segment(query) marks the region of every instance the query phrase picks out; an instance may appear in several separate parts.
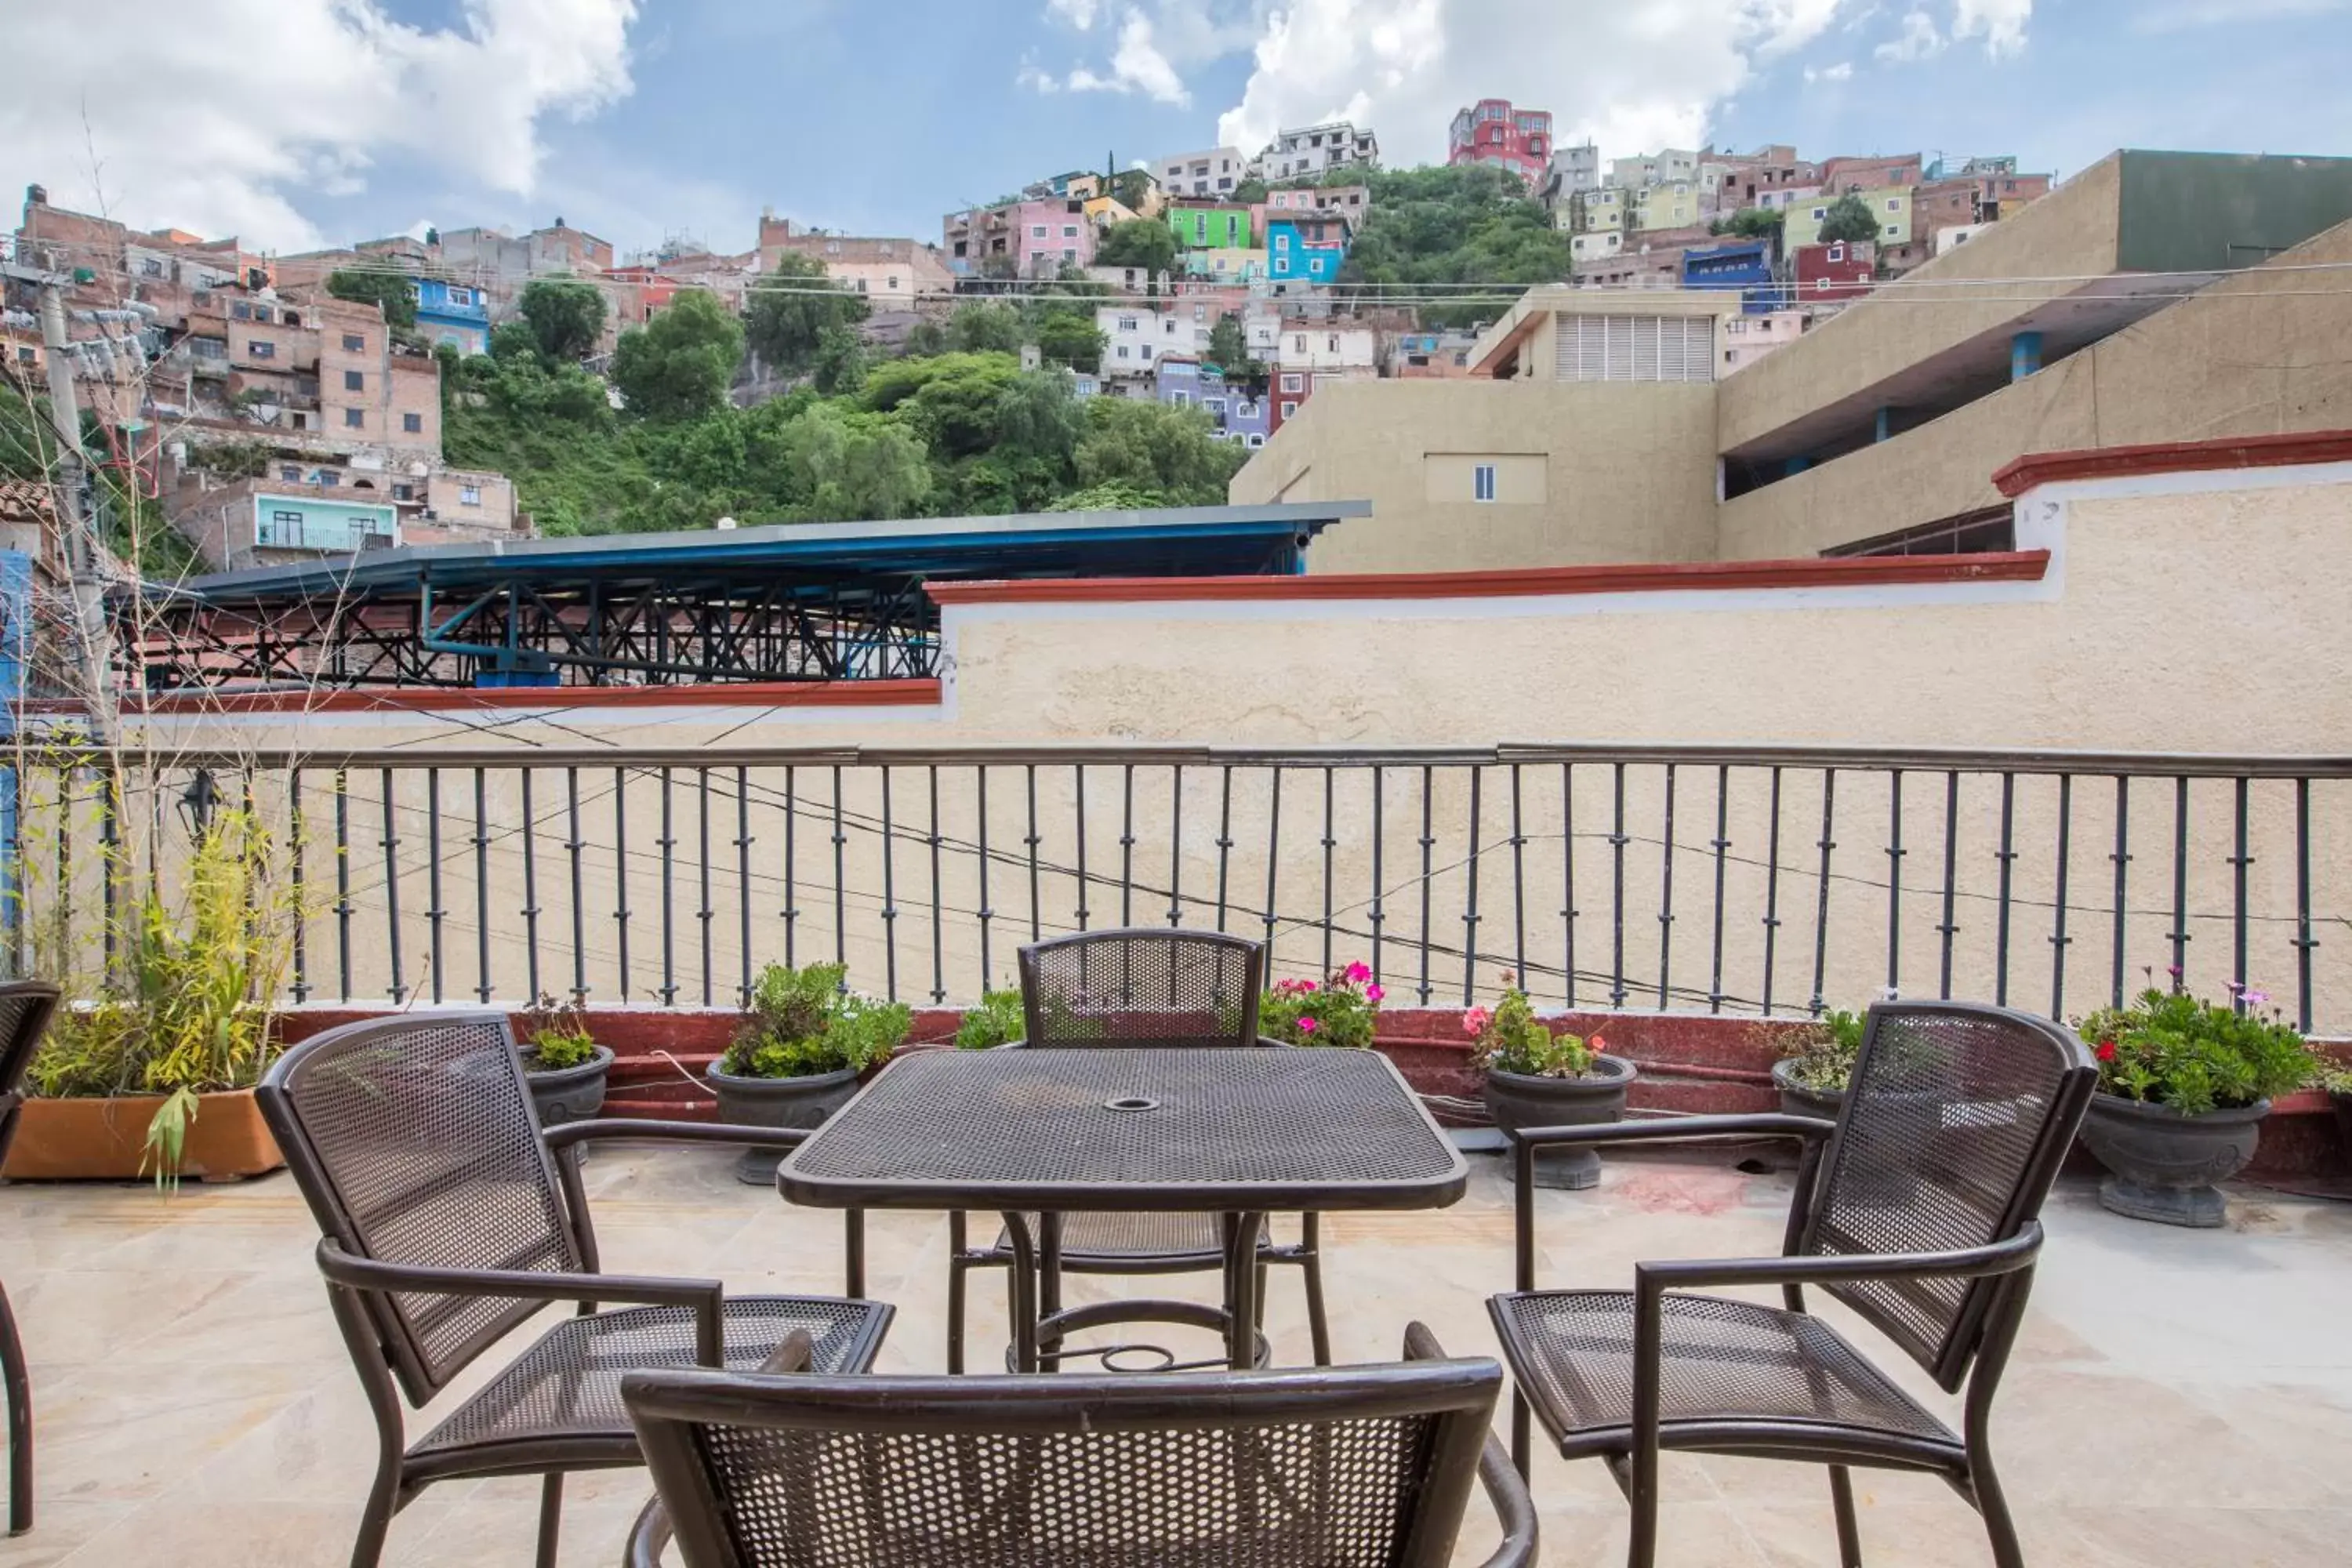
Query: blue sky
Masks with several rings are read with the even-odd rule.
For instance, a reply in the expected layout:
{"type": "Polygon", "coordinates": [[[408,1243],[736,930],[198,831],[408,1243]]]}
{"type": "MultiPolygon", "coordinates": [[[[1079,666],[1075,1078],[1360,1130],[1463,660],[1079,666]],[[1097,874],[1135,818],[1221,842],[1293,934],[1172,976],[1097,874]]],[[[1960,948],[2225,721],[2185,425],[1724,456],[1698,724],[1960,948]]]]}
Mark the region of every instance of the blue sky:
{"type": "Polygon", "coordinates": [[[0,25],[23,59],[0,106],[0,181],[47,183],[56,201],[286,249],[436,225],[532,226],[561,215],[632,251],[686,232],[721,250],[749,247],[763,204],[805,222],[857,232],[935,237],[940,214],[1057,170],[1240,141],[1252,151],[1274,127],[1347,111],[1379,132],[1391,164],[1440,158],[1445,121],[1458,104],[1491,93],[1553,110],[1564,134],[1591,133],[1612,156],[1668,144],[1794,142],[1810,157],[1845,152],[2009,152],[2064,175],[2118,145],[2352,154],[2352,0],[258,0],[0,1],[0,25]]]}

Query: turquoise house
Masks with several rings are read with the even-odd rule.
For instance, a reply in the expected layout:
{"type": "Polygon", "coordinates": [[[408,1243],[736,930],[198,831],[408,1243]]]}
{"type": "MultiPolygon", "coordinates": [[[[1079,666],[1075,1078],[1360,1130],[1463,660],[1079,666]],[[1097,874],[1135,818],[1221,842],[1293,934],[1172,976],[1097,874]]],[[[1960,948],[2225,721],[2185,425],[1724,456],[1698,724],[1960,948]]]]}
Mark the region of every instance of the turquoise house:
{"type": "Polygon", "coordinates": [[[322,553],[354,553],[366,549],[386,549],[398,543],[396,510],[390,504],[372,504],[306,496],[257,492],[253,496],[255,548],[313,552],[322,553]]]}
{"type": "Polygon", "coordinates": [[[1277,281],[1301,281],[1319,285],[1335,282],[1347,256],[1349,226],[1344,217],[1316,215],[1286,215],[1270,217],[1267,226],[1267,275],[1277,281]]]}

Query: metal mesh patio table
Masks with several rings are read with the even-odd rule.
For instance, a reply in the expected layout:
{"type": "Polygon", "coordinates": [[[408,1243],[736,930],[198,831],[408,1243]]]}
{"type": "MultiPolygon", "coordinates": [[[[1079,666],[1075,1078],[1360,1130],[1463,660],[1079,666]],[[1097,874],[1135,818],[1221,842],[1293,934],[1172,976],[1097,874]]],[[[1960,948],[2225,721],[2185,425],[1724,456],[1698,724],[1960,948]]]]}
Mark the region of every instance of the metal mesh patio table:
{"type": "Polygon", "coordinates": [[[1060,1213],[1077,1211],[1207,1212],[1224,1215],[1224,1306],[1216,1311],[1181,1302],[1225,1336],[1230,1364],[1246,1368],[1255,1361],[1255,1244],[1267,1212],[1438,1208],[1454,1204],[1466,1188],[1467,1166],[1386,1058],[1367,1050],[1296,1049],[1037,1048],[908,1055],[893,1064],[793,1153],[778,1173],[779,1190],[795,1204],[842,1208],[995,1209],[1003,1213],[1014,1255],[1014,1368],[1035,1371],[1041,1341],[1124,1316],[1131,1303],[1102,1303],[1038,1318],[1034,1302],[1038,1246],[1028,1220],[1042,1215],[1042,1244],[1053,1257],[1060,1213]]]}

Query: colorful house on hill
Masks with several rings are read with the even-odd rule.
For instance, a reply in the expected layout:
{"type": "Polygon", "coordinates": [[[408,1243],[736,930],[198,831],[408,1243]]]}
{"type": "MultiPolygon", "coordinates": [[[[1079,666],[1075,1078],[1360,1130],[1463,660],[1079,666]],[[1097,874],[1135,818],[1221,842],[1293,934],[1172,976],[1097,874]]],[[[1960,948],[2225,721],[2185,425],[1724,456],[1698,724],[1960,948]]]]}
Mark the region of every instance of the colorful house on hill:
{"type": "Polygon", "coordinates": [[[1166,216],[1180,245],[1188,248],[1216,248],[1244,249],[1250,247],[1254,239],[1250,210],[1247,206],[1223,205],[1183,205],[1169,208],[1166,216]]]}
{"type": "Polygon", "coordinates": [[[1263,248],[1211,247],[1188,249],[1181,258],[1186,277],[1226,283],[1245,283],[1265,277],[1267,271],[1268,253],[1263,248]]]}
{"type": "Polygon", "coordinates": [[[1784,291],[1774,277],[1769,241],[1758,239],[1732,242],[1719,246],[1685,249],[1681,257],[1679,284],[1685,289],[1741,289],[1744,310],[1759,314],[1781,306],[1784,291]]]}
{"type": "Polygon", "coordinates": [[[1267,398],[1252,399],[1244,387],[1227,384],[1221,367],[1192,358],[1171,357],[1157,363],[1153,393],[1160,403],[1178,407],[1198,407],[1211,417],[1214,439],[1237,441],[1250,448],[1262,447],[1270,432],[1271,414],[1267,398]]]}
{"type": "Polygon", "coordinates": [[[428,343],[451,343],[463,354],[476,354],[487,352],[490,313],[484,290],[439,279],[420,277],[411,280],[416,301],[416,325],[428,343]]]}
{"type": "Polygon", "coordinates": [[[1294,214],[1269,217],[1267,224],[1267,276],[1277,280],[1302,280],[1321,286],[1335,281],[1347,256],[1349,231],[1348,221],[1335,215],[1294,214]]]}

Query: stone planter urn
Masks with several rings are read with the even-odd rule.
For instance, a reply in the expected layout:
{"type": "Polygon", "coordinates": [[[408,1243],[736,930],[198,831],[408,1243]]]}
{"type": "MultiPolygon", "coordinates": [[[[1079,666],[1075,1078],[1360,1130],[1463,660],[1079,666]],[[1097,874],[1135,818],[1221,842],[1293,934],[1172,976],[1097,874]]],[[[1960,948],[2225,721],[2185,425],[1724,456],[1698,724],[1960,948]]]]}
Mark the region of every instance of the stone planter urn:
{"type": "MultiPolygon", "coordinates": [[[[1532,1076],[1489,1070],[1485,1088],[1485,1100],[1497,1125],[1504,1130],[1613,1122],[1623,1119],[1628,1089],[1638,1075],[1634,1063],[1619,1056],[1596,1057],[1584,1077],[1571,1079],[1532,1076]]],[[[1591,1148],[1538,1152],[1533,1171],[1536,1184],[1575,1190],[1595,1186],[1600,1176],[1600,1158],[1591,1148]]]]}
{"type": "Polygon", "coordinates": [[[2258,1146],[2260,1123],[2271,1107],[2267,1099],[2247,1107],[2219,1110],[2191,1116],[2164,1106],[2097,1092],[2093,1096],[2081,1131],[2082,1140],[2110,1173],[2100,1186],[2104,1207],[2126,1216],[2185,1226],[2215,1227],[2224,1224],[2227,1203],[2214,1184],[2235,1174],[2251,1161],[2258,1146]]]}
{"type": "Polygon", "coordinates": [[[608,1075],[615,1055],[611,1049],[598,1045],[591,1060],[564,1068],[541,1068],[536,1065],[536,1055],[527,1047],[520,1054],[527,1082],[543,1129],[551,1129],[571,1121],[593,1118],[599,1113],[605,1098],[608,1075]]]}
{"type": "Polygon", "coordinates": [[[1801,1083],[1794,1076],[1796,1061],[1784,1058],[1772,1065],[1771,1077],[1780,1099],[1780,1109],[1782,1113],[1835,1121],[1841,1115],[1845,1096],[1843,1089],[1825,1090],[1801,1083]]]}
{"type": "MultiPolygon", "coordinates": [[[[767,1128],[807,1130],[815,1128],[856,1093],[859,1070],[847,1068],[832,1073],[777,1079],[740,1076],[725,1072],[714,1064],[706,1074],[717,1095],[720,1122],[767,1128]]],[[[748,1148],[736,1163],[736,1178],[747,1184],[772,1184],[787,1147],[748,1148]]]]}

